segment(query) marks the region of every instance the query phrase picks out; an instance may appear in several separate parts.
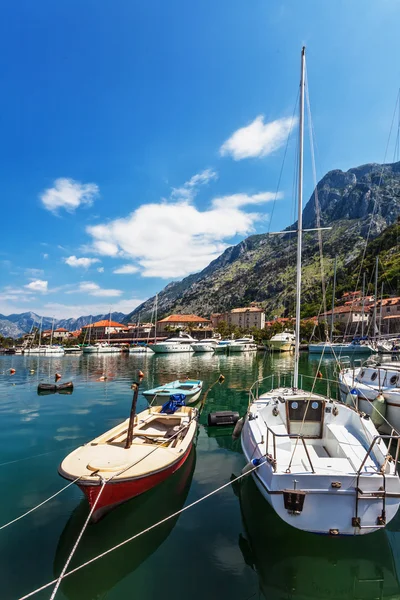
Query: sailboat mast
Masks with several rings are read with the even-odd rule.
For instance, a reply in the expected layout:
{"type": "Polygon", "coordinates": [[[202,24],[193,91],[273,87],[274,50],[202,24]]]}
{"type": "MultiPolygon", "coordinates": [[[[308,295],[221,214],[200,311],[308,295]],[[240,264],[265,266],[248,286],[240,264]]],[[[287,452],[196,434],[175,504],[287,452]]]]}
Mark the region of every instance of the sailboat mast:
{"type": "Polygon", "coordinates": [[[154,339],[154,343],[158,342],[157,341],[157,318],[158,298],[158,294],[156,294],[155,303],[155,322],[154,339]]]}
{"type": "Polygon", "coordinates": [[[330,341],[332,344],[333,339],[334,319],[335,298],[336,286],[337,261],[337,255],[335,256],[334,269],[333,287],[332,296],[332,307],[331,316],[330,337],[330,341]]]}
{"type": "Polygon", "coordinates": [[[304,109],[305,75],[305,47],[303,47],[301,54],[301,69],[300,92],[299,136],[299,161],[298,184],[298,210],[297,241],[297,267],[296,290],[296,314],[295,345],[295,360],[293,385],[294,389],[298,389],[299,369],[300,332],[301,285],[301,268],[302,246],[302,212],[303,190],[303,159],[304,137],[304,109]]]}
{"type": "Polygon", "coordinates": [[[378,268],[379,256],[376,257],[375,276],[375,288],[374,295],[375,293],[374,312],[374,317],[373,324],[374,330],[373,335],[373,339],[376,340],[377,322],[377,313],[378,291],[378,268]]]}
{"type": "Polygon", "coordinates": [[[362,313],[361,332],[361,336],[364,337],[364,330],[365,310],[365,294],[366,288],[365,284],[366,280],[366,274],[364,271],[363,275],[363,279],[362,296],[362,313]]]}

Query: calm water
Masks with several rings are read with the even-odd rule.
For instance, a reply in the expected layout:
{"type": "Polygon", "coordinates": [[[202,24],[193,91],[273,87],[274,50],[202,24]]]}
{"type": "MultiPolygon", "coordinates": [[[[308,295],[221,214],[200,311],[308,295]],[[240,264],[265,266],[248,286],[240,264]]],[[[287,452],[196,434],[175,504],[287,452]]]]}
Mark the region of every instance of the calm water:
{"type": "MultiPolygon", "coordinates": [[[[233,443],[230,430],[206,428],[207,414],[213,410],[233,409],[243,413],[247,405],[247,390],[256,379],[274,372],[277,376],[290,371],[293,357],[186,355],[171,356],[72,356],[59,358],[0,356],[0,465],[1,503],[0,524],[9,521],[49,496],[66,484],[57,474],[57,466],[64,456],[75,447],[107,430],[128,416],[131,399],[130,385],[138,368],[145,372],[143,387],[150,387],[186,375],[203,379],[207,388],[222,372],[226,380],[211,391],[201,419],[196,447],[184,467],[171,478],[150,492],[116,509],[96,525],[88,526],[71,566],[75,566],[156,522],[228,481],[232,474],[239,474],[244,464],[239,441],[233,443]],[[52,382],[56,371],[62,373],[62,381],[73,380],[75,387],[72,395],[37,396],[38,381],[52,382]],[[9,367],[17,369],[15,375],[9,376],[9,367]],[[98,381],[104,372],[108,381],[98,381]]],[[[75,600],[139,598],[143,600],[161,598],[178,600],[211,598],[284,600],[325,599],[400,599],[400,519],[396,518],[388,530],[358,538],[333,539],[298,532],[278,519],[248,477],[241,486],[227,489],[68,578],[62,584],[55,598],[75,600]]],[[[78,488],[72,486],[44,507],[0,532],[1,600],[18,598],[58,576],[88,513],[88,508],[78,488]]],[[[319,363],[303,355],[301,373],[314,374],[319,363]]],[[[322,368],[324,375],[333,377],[333,365],[326,359],[322,368]]],[[[33,598],[50,598],[50,588],[33,598]]],[[[146,406],[141,397],[139,409],[146,406]]]]}

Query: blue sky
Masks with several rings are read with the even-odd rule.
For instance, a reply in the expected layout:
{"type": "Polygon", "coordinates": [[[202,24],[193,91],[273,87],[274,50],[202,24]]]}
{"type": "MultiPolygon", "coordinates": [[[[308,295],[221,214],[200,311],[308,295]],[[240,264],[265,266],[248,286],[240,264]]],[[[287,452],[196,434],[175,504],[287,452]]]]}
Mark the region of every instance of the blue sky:
{"type": "MultiPolygon", "coordinates": [[[[72,0],[30,2],[5,3],[0,24],[1,78],[0,114],[1,132],[0,154],[2,199],[0,313],[32,311],[61,318],[117,310],[127,312],[171,281],[203,268],[220,253],[249,234],[282,228],[293,220],[292,186],[295,139],[291,139],[271,226],[269,219],[298,88],[301,45],[306,44],[310,96],[317,147],[317,170],[319,178],[329,170],[383,160],[400,79],[399,54],[400,3],[389,0],[311,0],[204,0],[200,1],[72,0]]],[[[310,161],[306,159],[305,198],[312,193],[310,161]]]]}

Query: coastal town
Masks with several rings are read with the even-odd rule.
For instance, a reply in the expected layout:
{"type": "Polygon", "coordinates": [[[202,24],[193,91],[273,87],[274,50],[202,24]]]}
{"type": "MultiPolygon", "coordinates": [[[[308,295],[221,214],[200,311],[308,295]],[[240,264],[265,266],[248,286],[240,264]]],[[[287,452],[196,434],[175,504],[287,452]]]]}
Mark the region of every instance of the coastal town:
{"type": "MultiPolygon", "coordinates": [[[[295,329],[295,319],[277,317],[267,321],[264,309],[256,303],[252,303],[247,307],[237,308],[221,313],[213,313],[207,318],[192,314],[173,314],[159,320],[155,324],[150,322],[123,324],[109,319],[91,323],[75,331],[69,331],[65,328],[46,329],[40,332],[38,325],[32,333],[23,336],[20,340],[7,339],[7,345],[2,349],[8,353],[23,351],[38,342],[39,334],[41,345],[52,344],[65,345],[78,344],[83,346],[91,342],[105,342],[128,349],[130,344],[152,344],[182,333],[189,333],[196,340],[215,337],[224,337],[239,338],[245,335],[252,335],[258,343],[266,343],[274,335],[280,332],[295,329]]],[[[373,295],[363,297],[361,291],[344,293],[333,308],[316,316],[300,320],[301,337],[305,348],[310,340],[323,340],[324,332],[333,327],[333,338],[351,338],[355,336],[373,338],[397,338],[400,334],[400,296],[375,300],[373,295]]]]}

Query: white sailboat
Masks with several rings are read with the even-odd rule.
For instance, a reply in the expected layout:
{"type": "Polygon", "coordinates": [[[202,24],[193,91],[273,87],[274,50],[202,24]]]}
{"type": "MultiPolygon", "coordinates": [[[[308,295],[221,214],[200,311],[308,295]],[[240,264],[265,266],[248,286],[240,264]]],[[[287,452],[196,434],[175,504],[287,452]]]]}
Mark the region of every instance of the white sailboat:
{"type": "Polygon", "coordinates": [[[204,338],[206,339],[199,340],[195,342],[192,344],[192,348],[195,353],[214,352],[220,340],[215,338],[204,338]]]}
{"type": "MultiPolygon", "coordinates": [[[[354,535],[365,534],[384,527],[398,512],[400,497],[400,481],[397,471],[399,436],[383,436],[378,433],[371,419],[363,417],[353,408],[321,395],[299,389],[299,364],[300,328],[296,327],[294,371],[292,386],[273,389],[266,393],[259,394],[261,382],[257,382],[250,391],[250,402],[241,433],[242,448],[248,462],[244,470],[250,472],[260,492],[282,519],[296,528],[314,533],[336,535],[354,535]],[[391,458],[385,441],[394,442],[395,458],[391,458]]],[[[298,183],[296,322],[300,323],[302,229],[303,163],[305,68],[305,48],[301,55],[299,164],[298,183]]]]}

